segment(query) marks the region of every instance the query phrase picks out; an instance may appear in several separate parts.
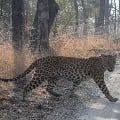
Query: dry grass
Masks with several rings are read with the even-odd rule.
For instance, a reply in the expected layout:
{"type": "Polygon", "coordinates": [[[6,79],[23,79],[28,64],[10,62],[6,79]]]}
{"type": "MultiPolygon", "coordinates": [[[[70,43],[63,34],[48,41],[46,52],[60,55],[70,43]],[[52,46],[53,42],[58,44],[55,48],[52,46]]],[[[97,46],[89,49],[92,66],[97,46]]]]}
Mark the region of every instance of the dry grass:
{"type": "Polygon", "coordinates": [[[11,45],[9,44],[2,44],[4,45],[0,45],[0,76],[5,77],[7,73],[8,74],[9,73],[8,77],[9,76],[10,78],[13,74],[13,65],[14,61],[13,58],[14,54],[13,53],[13,49],[11,45]]]}
{"type": "MultiPolygon", "coordinates": [[[[14,61],[15,55],[14,51],[15,52],[11,44],[9,43],[5,43],[2,45],[0,45],[0,56],[1,54],[0,61],[0,77],[9,78],[13,77],[15,72],[14,69],[14,61]]],[[[30,65],[34,60],[34,58],[27,46],[25,46],[23,50],[24,55],[25,59],[24,64],[25,64],[25,68],[22,68],[24,69],[30,65]]],[[[20,56],[20,54],[17,54],[17,56],[20,56]]],[[[23,62],[21,59],[21,63],[23,62]]],[[[24,70],[20,70],[22,71],[24,70]]]]}
{"type": "Polygon", "coordinates": [[[57,38],[54,38],[56,39],[51,41],[51,45],[54,49],[57,54],[59,55],[66,56],[83,57],[95,56],[98,55],[102,53],[113,51],[115,49],[119,47],[119,45],[115,44],[112,40],[108,40],[103,38],[97,37],[90,37],[90,36],[86,39],[80,39],[80,38],[68,35],[64,35],[60,36],[57,36],[57,38]]]}

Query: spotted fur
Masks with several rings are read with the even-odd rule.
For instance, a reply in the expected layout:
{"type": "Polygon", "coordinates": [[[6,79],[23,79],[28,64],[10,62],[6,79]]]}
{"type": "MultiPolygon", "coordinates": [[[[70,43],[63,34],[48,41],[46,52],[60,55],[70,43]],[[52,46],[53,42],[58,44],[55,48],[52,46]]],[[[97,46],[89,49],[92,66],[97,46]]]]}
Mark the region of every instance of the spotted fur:
{"type": "Polygon", "coordinates": [[[68,57],[58,56],[50,56],[43,58],[39,59],[34,62],[28,67],[26,71],[14,78],[10,79],[8,79],[0,78],[0,80],[5,81],[3,82],[15,81],[25,76],[34,69],[34,71],[35,71],[31,81],[28,83],[24,89],[23,96],[23,100],[25,100],[25,98],[28,93],[29,92],[39,86],[43,81],[47,81],[48,82],[48,86],[46,90],[53,95],[57,96],[61,96],[60,95],[54,92],[53,89],[57,82],[60,77],[61,77],[73,82],[73,88],[78,86],[82,81],[85,81],[91,78],[92,79],[94,80],[100,89],[109,101],[114,102],[115,102],[119,99],[112,97],[112,96],[109,92],[109,91],[104,81],[104,73],[107,69],[110,73],[111,72],[114,70],[116,61],[116,55],[102,55],[99,57],[91,57],[87,59],[81,58],[68,57]]]}

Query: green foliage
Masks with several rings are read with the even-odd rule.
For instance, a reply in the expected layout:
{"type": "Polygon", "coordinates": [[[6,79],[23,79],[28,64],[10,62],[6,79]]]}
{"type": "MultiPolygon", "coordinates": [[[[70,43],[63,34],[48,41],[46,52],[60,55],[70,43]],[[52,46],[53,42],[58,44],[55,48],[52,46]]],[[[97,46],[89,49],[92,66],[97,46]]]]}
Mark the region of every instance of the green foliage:
{"type": "Polygon", "coordinates": [[[68,27],[73,25],[73,21],[75,21],[75,13],[74,8],[72,4],[74,4],[69,0],[56,0],[56,1],[58,4],[60,8],[59,12],[57,16],[54,24],[53,27],[52,31],[55,33],[59,30],[62,31],[64,30],[65,31],[68,27]]]}
{"type": "Polygon", "coordinates": [[[99,2],[101,1],[97,0],[90,0],[88,1],[89,9],[90,13],[91,11],[92,16],[96,16],[94,15],[98,16],[99,14],[99,2]]]}
{"type": "MultiPolygon", "coordinates": [[[[56,0],[56,1],[58,4],[60,8],[60,10],[58,15],[53,26],[52,30],[55,35],[58,31],[62,32],[60,31],[65,31],[72,26],[72,29],[75,24],[75,9],[73,1],[74,2],[73,0],[56,0]]],[[[94,17],[96,14],[98,17],[99,13],[99,0],[88,0],[84,2],[87,3],[86,6],[87,14],[88,12],[88,17],[94,17]]],[[[80,21],[83,19],[83,9],[82,11],[81,7],[82,9],[81,0],[77,0],[78,6],[79,15],[78,18],[80,21]]]]}

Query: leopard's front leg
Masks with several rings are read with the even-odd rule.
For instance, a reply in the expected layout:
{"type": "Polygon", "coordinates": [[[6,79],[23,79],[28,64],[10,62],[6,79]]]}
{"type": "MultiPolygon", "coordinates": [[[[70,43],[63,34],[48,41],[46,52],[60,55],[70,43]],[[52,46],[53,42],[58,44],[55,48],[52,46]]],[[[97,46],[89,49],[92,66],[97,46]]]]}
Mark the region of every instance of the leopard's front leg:
{"type": "Polygon", "coordinates": [[[114,102],[118,101],[118,98],[116,98],[112,97],[112,96],[109,91],[105,83],[104,78],[104,74],[99,75],[101,76],[96,76],[95,75],[94,80],[99,87],[100,89],[109,101],[114,102]]]}

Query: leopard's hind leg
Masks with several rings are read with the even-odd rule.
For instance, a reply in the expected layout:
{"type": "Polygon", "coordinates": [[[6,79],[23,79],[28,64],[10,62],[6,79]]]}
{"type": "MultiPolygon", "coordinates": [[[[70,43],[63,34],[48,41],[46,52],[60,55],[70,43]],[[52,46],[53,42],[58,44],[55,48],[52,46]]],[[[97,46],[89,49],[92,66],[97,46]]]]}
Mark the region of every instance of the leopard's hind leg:
{"type": "Polygon", "coordinates": [[[56,97],[60,97],[62,95],[60,94],[59,94],[55,92],[53,91],[55,90],[53,90],[56,85],[56,84],[59,79],[59,77],[52,77],[48,80],[48,84],[46,90],[52,95],[56,97]]]}
{"type": "Polygon", "coordinates": [[[24,89],[23,94],[23,101],[25,101],[25,98],[28,93],[34,89],[39,86],[40,83],[41,85],[44,80],[44,78],[34,77],[33,77],[31,81],[28,83],[24,89]]]}

